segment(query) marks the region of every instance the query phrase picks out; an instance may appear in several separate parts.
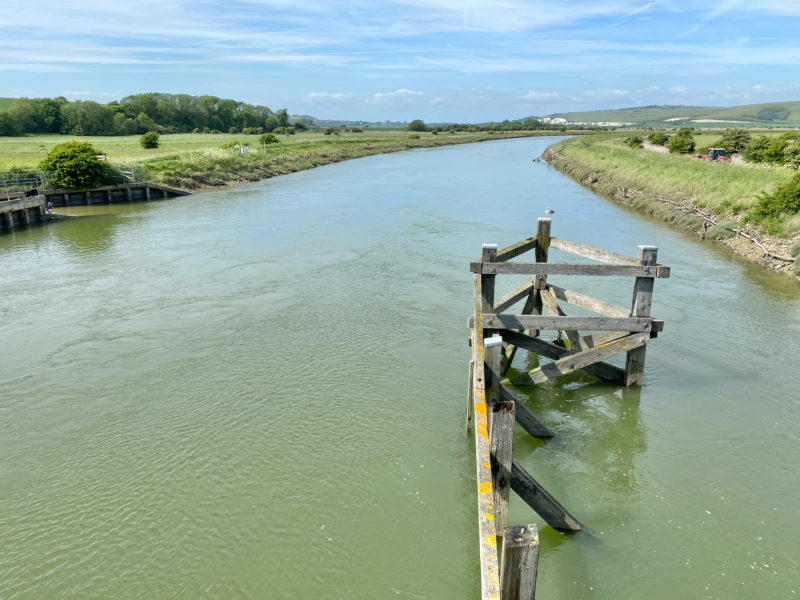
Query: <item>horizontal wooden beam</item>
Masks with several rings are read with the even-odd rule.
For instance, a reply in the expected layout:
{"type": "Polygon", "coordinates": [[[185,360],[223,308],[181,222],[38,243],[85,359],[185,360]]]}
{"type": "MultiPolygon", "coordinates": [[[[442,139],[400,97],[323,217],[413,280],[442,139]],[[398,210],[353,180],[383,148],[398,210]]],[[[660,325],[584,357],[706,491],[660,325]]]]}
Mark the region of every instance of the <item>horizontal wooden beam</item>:
{"type": "Polygon", "coordinates": [[[664,266],[591,264],[579,263],[566,263],[492,262],[474,261],[470,263],[470,272],[488,275],[507,274],[552,275],[618,276],[633,277],[647,277],[664,278],[669,277],[670,269],[664,266]]]}
{"type": "Polygon", "coordinates": [[[538,384],[557,377],[574,371],[624,352],[630,351],[645,345],[650,341],[650,334],[646,332],[629,335],[625,337],[582,352],[575,353],[538,368],[531,370],[528,374],[513,378],[509,381],[514,385],[529,385],[538,384]]]}
{"type": "Polygon", "coordinates": [[[561,316],[529,315],[499,314],[483,313],[483,327],[489,329],[507,329],[522,330],[526,329],[547,330],[564,330],[609,331],[650,332],[653,328],[652,324],[653,319],[644,317],[634,318],[561,316]]]}
{"type": "Polygon", "coordinates": [[[495,313],[501,313],[528,296],[533,288],[533,282],[528,282],[513,290],[496,301],[493,308],[495,313]]]}
{"type": "Polygon", "coordinates": [[[548,285],[547,288],[556,298],[564,301],[576,306],[590,310],[597,313],[613,317],[630,317],[630,310],[622,307],[553,285],[548,285]]]}
{"type": "Polygon", "coordinates": [[[511,488],[535,511],[553,528],[560,531],[582,531],[582,525],[529,474],[515,460],[512,461],[511,488]]]}
{"type": "Polygon", "coordinates": [[[538,438],[547,439],[556,436],[536,415],[521,402],[506,388],[500,384],[500,400],[506,402],[513,401],[515,405],[515,416],[516,422],[532,436],[538,438]]]}
{"type": "Polygon", "coordinates": [[[599,346],[603,344],[623,337],[629,334],[629,332],[617,331],[618,332],[611,331],[584,336],[583,335],[582,341],[587,347],[592,348],[599,346]]]}
{"type": "Polygon", "coordinates": [[[537,242],[537,238],[534,236],[498,250],[496,260],[498,262],[504,262],[509,260],[526,252],[536,248],[537,242]]]}
{"type": "MultiPolygon", "coordinates": [[[[500,332],[504,339],[518,347],[534,352],[549,359],[556,360],[576,354],[567,349],[547,341],[510,330],[504,330],[500,332]]],[[[620,384],[624,382],[624,370],[603,362],[596,362],[585,366],[583,370],[607,381],[620,384]]],[[[505,388],[501,384],[501,391],[505,388]]]]}
{"type": "Polygon", "coordinates": [[[555,237],[551,237],[550,242],[550,247],[575,255],[594,260],[611,264],[636,265],[640,263],[637,258],[594,247],[587,245],[570,241],[555,237]]]}

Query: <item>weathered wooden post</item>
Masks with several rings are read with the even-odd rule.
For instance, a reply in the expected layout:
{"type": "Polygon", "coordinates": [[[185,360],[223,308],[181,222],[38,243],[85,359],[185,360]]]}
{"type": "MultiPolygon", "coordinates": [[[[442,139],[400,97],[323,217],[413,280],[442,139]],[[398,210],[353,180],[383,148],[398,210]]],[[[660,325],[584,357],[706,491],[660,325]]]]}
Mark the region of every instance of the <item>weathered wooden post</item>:
{"type": "MultiPolygon", "coordinates": [[[[634,287],[631,312],[631,317],[649,317],[651,308],[654,283],[654,277],[636,277],[634,287]]],[[[643,382],[646,348],[645,344],[628,352],[626,356],[625,379],[625,386],[641,386],[643,382]]],[[[638,247],[638,263],[643,266],[651,266],[656,265],[658,247],[642,245],[638,247]]]]}
{"type": "MultiPolygon", "coordinates": [[[[535,250],[535,262],[540,263],[546,263],[548,259],[548,255],[550,242],[551,218],[539,218],[537,221],[537,244],[535,250]]],[[[526,304],[523,314],[530,314],[541,315],[543,306],[541,294],[546,287],[546,282],[547,276],[542,274],[533,275],[534,288],[529,299],[530,307],[526,304]]],[[[531,330],[526,332],[530,335],[538,337],[540,331],[536,330],[531,330]]]]}
{"type": "Polygon", "coordinates": [[[539,542],[537,526],[533,524],[523,526],[509,527],[505,529],[503,538],[501,566],[501,600],[534,600],[537,574],[538,570],[539,542]]]}
{"type": "Polygon", "coordinates": [[[515,402],[509,401],[496,403],[492,408],[493,412],[491,442],[491,454],[492,478],[494,490],[494,518],[498,537],[506,531],[513,452],[513,441],[515,417],[515,402]]]}
{"type": "Polygon", "coordinates": [[[499,401],[500,397],[500,381],[502,380],[501,367],[501,359],[503,343],[503,337],[496,335],[485,339],[484,343],[485,351],[485,361],[487,396],[487,403],[491,407],[499,401]]]}
{"type": "MultiPolygon", "coordinates": [[[[474,277],[474,321],[472,341],[473,371],[473,395],[474,429],[478,510],[479,547],[482,600],[499,599],[499,565],[497,553],[497,532],[494,520],[494,495],[492,483],[489,414],[486,399],[486,380],[483,314],[487,304],[487,297],[484,292],[483,283],[490,285],[489,311],[494,293],[494,276],[485,279],[481,272],[475,272],[474,277]]],[[[496,246],[485,245],[481,262],[496,258],[496,246]]]]}
{"type": "MultiPolygon", "coordinates": [[[[489,408],[488,415],[489,430],[491,433],[492,405],[499,400],[499,378],[494,377],[493,373],[499,369],[500,350],[493,341],[488,347],[484,344],[486,401],[489,408]]],[[[496,274],[481,274],[481,309],[484,314],[494,313],[494,303],[496,274]]],[[[495,262],[497,255],[497,244],[483,243],[482,248],[482,262],[495,262]]],[[[483,330],[484,339],[493,334],[492,330],[483,330]]],[[[502,344],[502,338],[499,343],[502,344]]]]}

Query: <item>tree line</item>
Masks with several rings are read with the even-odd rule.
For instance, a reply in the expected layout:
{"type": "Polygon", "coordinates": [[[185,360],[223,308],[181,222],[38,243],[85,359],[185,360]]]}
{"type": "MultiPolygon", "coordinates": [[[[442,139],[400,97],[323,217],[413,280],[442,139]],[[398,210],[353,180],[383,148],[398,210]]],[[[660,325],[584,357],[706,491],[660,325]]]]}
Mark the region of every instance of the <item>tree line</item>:
{"type": "MultiPolygon", "coordinates": [[[[233,132],[264,133],[289,125],[288,109],[273,111],[267,107],[208,95],[196,96],[185,94],[144,93],[132,95],[106,104],[89,101],[68,101],[65,97],[47,98],[16,98],[8,110],[0,112],[0,136],[15,136],[29,134],[60,134],[86,136],[109,135],[131,135],[154,131],[161,133],[214,132],[233,132]]],[[[308,124],[301,122],[294,125],[304,129],[308,124]]]]}

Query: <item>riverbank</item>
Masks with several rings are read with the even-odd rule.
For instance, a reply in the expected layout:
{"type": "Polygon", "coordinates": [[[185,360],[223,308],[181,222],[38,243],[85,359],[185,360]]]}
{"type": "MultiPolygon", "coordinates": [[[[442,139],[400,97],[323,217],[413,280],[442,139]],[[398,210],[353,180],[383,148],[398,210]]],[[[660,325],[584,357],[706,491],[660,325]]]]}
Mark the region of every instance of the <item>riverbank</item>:
{"type": "MultiPolygon", "coordinates": [[[[708,239],[730,247],[737,255],[800,281],[790,249],[800,238],[800,232],[794,231],[795,223],[789,223],[790,234],[785,237],[770,235],[755,226],[741,222],[741,217],[754,202],[757,193],[787,179],[792,174],[784,170],[749,169],[749,174],[730,170],[731,166],[687,161],[682,165],[697,171],[700,176],[697,181],[691,181],[693,174],[687,174],[683,185],[668,186],[654,177],[648,177],[642,168],[637,169],[623,164],[634,151],[626,148],[614,148],[617,158],[597,154],[593,156],[583,148],[579,150],[574,142],[554,145],[546,149],[542,156],[552,166],[602,196],[673,224],[683,230],[695,233],[702,240],[708,239]],[[729,169],[716,178],[724,181],[715,181],[713,169],[729,169]]],[[[656,155],[656,160],[665,158],[674,163],[683,157],[656,155]]],[[[646,160],[651,160],[647,155],[641,155],[646,160]]]]}
{"type": "Polygon", "coordinates": [[[407,132],[379,132],[357,135],[317,137],[302,143],[282,143],[268,145],[263,148],[248,148],[242,156],[237,147],[224,149],[219,147],[158,157],[141,163],[145,170],[149,181],[191,191],[199,191],[229,187],[305,170],[320,166],[368,156],[408,150],[513,138],[558,135],[553,131],[516,131],[510,132],[441,133],[437,135],[431,133],[411,134],[407,132]]]}

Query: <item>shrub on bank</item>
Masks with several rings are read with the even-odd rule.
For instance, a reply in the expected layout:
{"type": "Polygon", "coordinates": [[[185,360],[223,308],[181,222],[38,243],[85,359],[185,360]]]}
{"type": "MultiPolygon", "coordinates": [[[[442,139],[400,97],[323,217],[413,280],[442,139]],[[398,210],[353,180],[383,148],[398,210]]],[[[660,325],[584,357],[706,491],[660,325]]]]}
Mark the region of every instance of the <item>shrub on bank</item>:
{"type": "Polygon", "coordinates": [[[48,172],[48,180],[57,187],[68,189],[85,189],[107,185],[113,183],[116,173],[108,164],[98,159],[99,152],[88,142],[69,141],[58,144],[49,152],[40,164],[41,169],[48,172]]]}
{"type": "Polygon", "coordinates": [[[650,143],[656,145],[664,146],[669,140],[669,136],[665,133],[661,131],[656,131],[648,136],[647,138],[650,143]]]}
{"type": "Polygon", "coordinates": [[[258,140],[260,145],[268,144],[279,143],[279,139],[274,134],[270,133],[266,133],[261,135],[258,140]]]}
{"type": "Polygon", "coordinates": [[[679,154],[684,154],[695,151],[695,141],[691,129],[687,128],[681,128],[678,132],[670,138],[666,145],[670,153],[679,154]]]}
{"type": "Polygon", "coordinates": [[[643,140],[640,136],[636,135],[632,135],[625,138],[625,142],[628,146],[632,148],[637,149],[643,148],[643,140]]]}
{"type": "Polygon", "coordinates": [[[140,138],[140,144],[143,148],[147,149],[151,149],[158,148],[159,144],[160,138],[159,134],[154,131],[152,131],[142,135],[140,138]]]}
{"type": "Polygon", "coordinates": [[[797,173],[789,180],[775,187],[772,193],[761,192],[757,197],[759,199],[748,217],[750,221],[762,225],[771,233],[780,234],[780,219],[800,213],[800,173],[797,173]]]}
{"type": "Polygon", "coordinates": [[[726,239],[734,236],[738,223],[735,219],[725,219],[713,226],[707,231],[706,236],[716,240],[726,239]]]}

